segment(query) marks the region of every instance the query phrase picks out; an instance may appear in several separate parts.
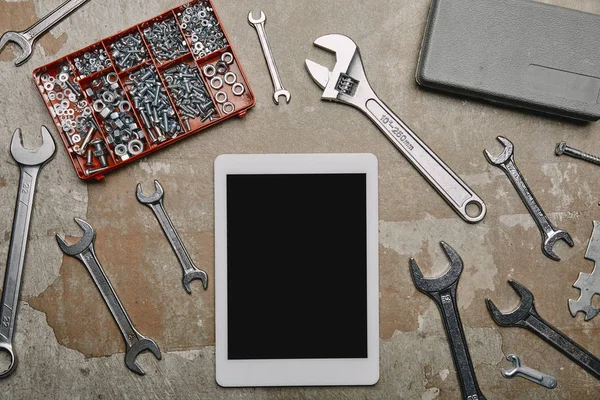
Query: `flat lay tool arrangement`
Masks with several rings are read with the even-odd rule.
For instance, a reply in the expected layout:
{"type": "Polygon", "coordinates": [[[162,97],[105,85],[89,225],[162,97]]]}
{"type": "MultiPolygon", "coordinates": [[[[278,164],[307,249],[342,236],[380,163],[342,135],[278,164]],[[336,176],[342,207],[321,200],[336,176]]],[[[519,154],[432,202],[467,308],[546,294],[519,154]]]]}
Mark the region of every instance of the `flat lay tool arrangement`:
{"type": "MultiPolygon", "coordinates": [[[[220,387],[376,385],[379,378],[379,303],[387,292],[379,289],[378,166],[373,154],[332,154],[221,155],[214,161],[215,278],[204,263],[195,264],[184,243],[194,243],[184,229],[181,236],[166,210],[195,207],[170,195],[165,209],[164,196],[176,186],[171,181],[154,179],[153,191],[138,182],[125,202],[147,207],[154,213],[147,230],[159,232],[155,217],[180,266],[163,266],[170,274],[180,276],[185,296],[205,298],[211,285],[215,287],[215,376],[220,387]],[[305,267],[330,286],[313,282],[311,289],[298,285],[298,270],[305,267]],[[252,326],[249,315],[265,323],[252,326]],[[254,347],[248,338],[261,342],[254,347]],[[340,253],[353,253],[346,260],[340,253]]],[[[17,375],[17,311],[38,174],[56,153],[55,140],[62,142],[80,184],[103,186],[107,173],[127,167],[161,149],[236,116],[244,117],[259,100],[283,112],[301,101],[285,88],[266,29],[267,13],[227,8],[221,13],[236,13],[257,53],[261,50],[273,88],[271,99],[257,98],[231,41],[242,40],[228,35],[212,0],[193,0],[32,70],[33,81],[56,128],[56,133],[41,127],[42,145],[34,150],[23,146],[20,128],[15,131],[8,148],[20,174],[0,308],[0,351],[9,354],[9,366],[0,365],[0,379],[17,375]]],[[[476,54],[460,45],[450,55],[442,33],[457,20],[452,7],[473,9],[471,0],[432,0],[416,72],[418,85],[578,120],[594,121],[600,96],[600,52],[589,56],[589,65],[579,61],[586,52],[573,45],[573,63],[561,56],[546,57],[526,45],[502,49],[522,56],[505,62],[517,86],[503,85],[491,71],[488,77],[455,68],[467,59],[487,66],[489,54],[476,54]],[[450,57],[462,53],[461,63],[450,57]]],[[[312,45],[334,55],[333,67],[305,59],[306,83],[311,79],[321,90],[321,100],[349,105],[361,111],[374,123],[361,133],[364,138],[377,137],[375,126],[443,200],[469,230],[482,226],[499,198],[483,200],[472,187],[476,180],[445,163],[454,150],[442,147],[428,135],[430,146],[376,95],[365,71],[383,61],[374,57],[362,57],[359,46],[368,39],[318,31],[312,45]]],[[[394,266],[412,278],[414,288],[431,299],[438,308],[462,399],[475,400],[489,399],[494,388],[476,377],[478,360],[461,319],[458,292],[474,291],[468,283],[458,284],[466,265],[477,261],[478,248],[450,247],[456,237],[435,237],[450,264],[444,273],[432,277],[430,261],[420,252],[394,266]]],[[[532,173],[523,174],[517,165],[529,157],[516,145],[518,133],[507,126],[497,138],[502,147],[499,153],[489,148],[460,152],[484,172],[502,170],[528,212],[527,221],[538,228],[541,240],[526,229],[529,250],[563,269],[569,266],[555,250],[559,242],[583,251],[583,243],[563,229],[552,213],[547,215],[535,195],[549,191],[532,173]]],[[[138,365],[138,355],[147,352],[160,361],[165,355],[158,342],[138,331],[101,263],[104,255],[95,251],[96,229],[80,215],[71,216],[84,233],[79,239],[68,238],[56,228],[56,250],[80,261],[86,268],[123,337],[125,368],[138,375],[154,374],[138,365]]],[[[544,351],[552,347],[587,373],[585,378],[600,381],[600,360],[570,332],[550,324],[560,319],[556,315],[539,316],[532,291],[519,282],[524,272],[515,266],[506,279],[521,300],[513,311],[501,311],[503,303],[496,292],[486,301],[488,321],[496,323],[495,329],[518,327],[535,334],[523,338],[533,343],[542,338],[544,351]]],[[[578,214],[576,224],[592,229],[584,257],[596,265],[563,285],[579,290],[579,298],[565,300],[559,312],[572,315],[583,330],[589,328],[600,311],[595,298],[600,292],[600,222],[578,214]]],[[[542,360],[525,354],[526,367],[512,348],[501,348],[506,358],[496,372],[503,386],[527,382],[534,394],[561,387],[564,375],[555,371],[548,374],[542,360]]],[[[35,41],[90,0],[69,0],[23,32],[6,32],[0,39],[0,51],[11,41],[22,50],[13,63],[23,69],[35,49],[35,41]]],[[[600,16],[522,0],[509,0],[531,15],[555,22],[565,15],[587,24],[600,23],[600,16]]],[[[600,165],[600,157],[561,142],[546,143],[548,160],[569,155],[573,163],[600,165]]],[[[594,175],[579,177],[598,200],[588,206],[591,215],[600,215],[599,168],[594,175]]],[[[482,30],[480,10],[461,17],[465,25],[459,37],[473,36],[482,30]]],[[[126,270],[129,255],[113,249],[126,270]]],[[[336,125],[343,131],[354,127],[342,119],[336,125]]],[[[497,11],[497,4],[484,0],[480,5],[497,11]]],[[[504,29],[495,29],[495,40],[503,40],[504,29]]],[[[547,27],[526,34],[537,38],[547,27]]],[[[518,200],[508,206],[522,212],[518,200]]],[[[317,116],[325,106],[310,111],[317,116]]],[[[322,28],[334,32],[335,25],[322,28]]],[[[474,316],[463,312],[466,321],[474,316]]],[[[195,140],[209,140],[198,134],[195,140]]],[[[213,250],[199,247],[201,253],[213,250]]]]}

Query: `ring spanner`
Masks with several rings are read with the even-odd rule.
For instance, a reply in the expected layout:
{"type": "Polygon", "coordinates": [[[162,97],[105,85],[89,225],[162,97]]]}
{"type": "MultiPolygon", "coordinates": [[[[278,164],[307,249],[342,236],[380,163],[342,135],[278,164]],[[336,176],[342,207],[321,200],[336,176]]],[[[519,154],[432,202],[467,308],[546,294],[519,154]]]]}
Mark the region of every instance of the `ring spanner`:
{"type": "Polygon", "coordinates": [[[112,314],[118,326],[125,341],[126,348],[125,361],[126,366],[132,371],[140,375],[145,375],[144,371],[139,367],[135,361],[138,355],[142,352],[147,350],[151,352],[157,359],[161,360],[161,353],[157,344],[151,339],[142,335],[136,330],[97,258],[94,247],[96,233],[92,226],[87,222],[78,218],[74,218],[78,225],[83,229],[84,233],[79,242],[71,246],[68,245],[60,235],[56,234],[56,239],[61,250],[66,254],[80,260],[86,267],[99,290],[105,302],[112,314]]]}
{"type": "Polygon", "coordinates": [[[368,82],[357,45],[349,37],[338,34],[330,34],[318,38],[313,42],[316,46],[335,53],[337,61],[332,71],[321,65],[309,60],[305,61],[308,71],[315,82],[323,89],[322,100],[333,101],[353,106],[364,112],[377,126],[394,145],[465,221],[472,223],[480,222],[486,214],[486,205],[478,195],[472,190],[398,117],[379,99],[368,82]],[[478,209],[478,215],[472,216],[467,213],[467,207],[475,205],[478,209]]]}
{"type": "Polygon", "coordinates": [[[41,130],[43,142],[42,146],[36,149],[27,149],[22,146],[22,137],[21,130],[17,129],[13,135],[10,148],[13,159],[20,165],[20,178],[7,261],[2,294],[0,314],[0,350],[8,353],[11,359],[9,367],[0,373],[0,378],[5,378],[13,372],[17,364],[17,359],[12,347],[12,343],[17,314],[19,294],[31,216],[36,187],[37,177],[41,169],[55,154],[55,144],[47,128],[42,126],[41,130]]]}

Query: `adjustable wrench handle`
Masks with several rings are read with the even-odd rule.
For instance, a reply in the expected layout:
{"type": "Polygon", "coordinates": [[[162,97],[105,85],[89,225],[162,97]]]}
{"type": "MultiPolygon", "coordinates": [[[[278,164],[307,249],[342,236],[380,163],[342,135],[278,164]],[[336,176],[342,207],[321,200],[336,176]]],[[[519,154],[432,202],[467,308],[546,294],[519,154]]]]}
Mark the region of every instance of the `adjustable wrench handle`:
{"type": "Polygon", "coordinates": [[[29,28],[23,32],[23,36],[32,44],[38,37],[42,35],[62,20],[68,16],[89,0],[68,0],[59,6],[54,10],[45,16],[29,28]]]}
{"type": "Polygon", "coordinates": [[[443,291],[436,293],[431,296],[437,304],[442,316],[443,323],[449,343],[455,367],[457,371],[463,399],[468,400],[485,400],[477,381],[471,358],[459,313],[456,301],[456,283],[449,288],[443,291]]]}
{"type": "Polygon", "coordinates": [[[481,221],[486,213],[486,206],[482,199],[464,182],[398,117],[371,91],[371,95],[368,95],[365,104],[361,108],[395,146],[463,219],[468,222],[473,223],[481,221]],[[477,205],[480,213],[474,217],[467,214],[467,205],[477,205]]]}
{"type": "Polygon", "coordinates": [[[524,321],[523,326],[527,329],[533,332],[588,372],[597,379],[600,380],[600,360],[557,329],[550,325],[537,314],[530,314],[524,321]]]}
{"type": "Polygon", "coordinates": [[[76,257],[83,262],[99,290],[105,302],[112,314],[124,338],[126,344],[127,350],[133,346],[141,337],[134,327],[128,315],[116,294],[97,257],[92,243],[87,249],[76,257]]]}

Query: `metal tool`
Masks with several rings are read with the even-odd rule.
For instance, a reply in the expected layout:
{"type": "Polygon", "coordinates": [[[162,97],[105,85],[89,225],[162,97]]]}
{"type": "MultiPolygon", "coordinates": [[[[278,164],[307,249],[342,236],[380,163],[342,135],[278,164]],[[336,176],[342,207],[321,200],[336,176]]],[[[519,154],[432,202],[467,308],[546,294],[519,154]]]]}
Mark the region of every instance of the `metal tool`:
{"type": "Polygon", "coordinates": [[[553,389],[557,387],[557,380],[553,377],[523,365],[519,357],[513,354],[509,354],[506,359],[513,363],[513,368],[509,370],[505,369],[501,370],[502,375],[506,378],[510,379],[518,376],[550,389],[553,389]]]}
{"type": "Polygon", "coordinates": [[[594,228],[588,246],[585,258],[595,262],[595,266],[591,274],[580,273],[578,278],[573,287],[580,289],[580,296],[578,300],[569,299],[569,310],[574,318],[579,311],[585,313],[585,320],[588,321],[595,317],[600,311],[600,310],[593,306],[592,300],[595,295],[600,295],[600,222],[594,220],[593,224],[594,228]]]}
{"type": "Polygon", "coordinates": [[[592,163],[593,164],[600,165],[600,157],[578,150],[574,148],[570,147],[564,141],[557,144],[555,152],[557,156],[563,155],[563,154],[592,163]]]}
{"type": "Polygon", "coordinates": [[[456,295],[458,281],[463,270],[463,263],[456,251],[444,242],[440,243],[450,261],[450,267],[444,275],[431,279],[425,279],[415,259],[410,259],[412,277],[416,288],[434,300],[440,311],[457,373],[463,398],[469,400],[480,400],[485,399],[479,387],[474,370],[457,305],[456,295]]]}
{"type": "Polygon", "coordinates": [[[0,312],[0,350],[8,353],[11,360],[8,368],[0,373],[0,378],[4,378],[10,375],[16,367],[17,359],[12,344],[15,325],[17,317],[18,303],[22,273],[26,251],[27,240],[36,187],[37,176],[44,165],[51,160],[55,153],[55,143],[47,128],[42,126],[41,132],[43,141],[42,146],[36,149],[27,149],[22,146],[22,134],[20,129],[16,130],[13,135],[10,148],[13,159],[20,165],[20,178],[11,236],[5,273],[0,312]]]}
{"type": "Polygon", "coordinates": [[[504,327],[518,327],[526,329],[534,333],[577,364],[597,379],[600,379],[600,360],[540,317],[535,308],[535,304],[533,295],[529,290],[519,283],[510,279],[508,282],[521,297],[521,302],[517,308],[511,312],[506,314],[499,311],[499,310],[490,299],[487,299],[487,305],[492,317],[497,324],[504,327]]]}
{"type": "Polygon", "coordinates": [[[22,53],[14,62],[15,66],[20,66],[26,62],[32,54],[33,46],[36,40],[45,33],[75,11],[89,0],[68,0],[27,29],[21,32],[9,31],[5,32],[0,39],[0,52],[8,42],[13,42],[21,48],[22,53]]]}
{"type": "Polygon", "coordinates": [[[135,360],[140,353],[147,350],[151,352],[157,359],[161,360],[161,353],[157,344],[150,338],[144,336],[136,330],[97,258],[94,247],[96,233],[92,226],[87,222],[78,218],[74,218],[78,225],[83,229],[84,233],[79,242],[71,246],[68,245],[60,235],[56,234],[56,239],[61,250],[66,254],[78,259],[85,265],[99,290],[105,302],[112,314],[118,326],[125,341],[126,348],[125,357],[125,365],[132,371],[140,375],[146,374],[137,364],[135,360]]]}
{"type": "Polygon", "coordinates": [[[208,286],[208,276],[206,272],[196,267],[191,258],[163,206],[164,190],[157,180],[154,181],[156,190],[152,195],[147,196],[143,194],[141,184],[138,183],[136,191],[137,198],[140,203],[148,206],[152,209],[173,249],[183,269],[183,285],[186,291],[191,294],[190,282],[197,279],[201,280],[205,291],[208,286]]]}
{"type": "Polygon", "coordinates": [[[324,90],[322,100],[334,101],[354,106],[365,113],[408,160],[464,220],[471,223],[482,221],[486,213],[486,205],[472,189],[465,183],[399,118],[378,98],[368,82],[357,45],[348,37],[336,33],[317,38],[313,43],[317,46],[335,53],[337,61],[332,71],[321,65],[309,60],[304,61],[308,70],[314,81],[324,90]],[[468,215],[467,206],[476,206],[478,210],[477,215],[468,215]]]}
{"type": "Polygon", "coordinates": [[[248,15],[248,20],[251,26],[252,26],[256,29],[263,52],[270,74],[274,87],[274,102],[278,105],[280,96],[284,96],[287,104],[291,101],[291,96],[290,92],[284,89],[270,46],[265,28],[266,17],[263,11],[260,11],[260,16],[258,19],[254,19],[251,10],[248,15]]]}
{"type": "Polygon", "coordinates": [[[573,248],[574,242],[570,236],[566,231],[558,229],[552,224],[537,201],[516,165],[514,158],[514,144],[504,137],[498,136],[497,138],[505,147],[503,151],[498,157],[494,157],[485,149],[484,154],[489,163],[503,170],[509,178],[537,225],[542,236],[542,252],[548,257],[559,262],[560,258],[553,250],[554,244],[559,240],[563,240],[573,248]]]}

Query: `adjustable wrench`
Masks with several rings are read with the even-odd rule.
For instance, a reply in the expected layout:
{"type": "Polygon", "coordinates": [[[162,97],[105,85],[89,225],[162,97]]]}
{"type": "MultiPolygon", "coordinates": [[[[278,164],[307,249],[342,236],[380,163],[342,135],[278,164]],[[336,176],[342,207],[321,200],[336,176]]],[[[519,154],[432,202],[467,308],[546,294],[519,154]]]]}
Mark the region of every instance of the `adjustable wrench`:
{"type": "Polygon", "coordinates": [[[557,387],[557,380],[553,377],[535,370],[524,365],[522,365],[520,358],[513,354],[509,354],[506,359],[513,363],[513,368],[509,370],[505,369],[500,370],[503,376],[508,379],[518,376],[550,389],[553,389],[557,387]]]}
{"type": "Polygon", "coordinates": [[[551,223],[534,196],[517,166],[514,160],[514,144],[500,135],[497,139],[505,146],[504,150],[498,157],[494,157],[485,149],[484,154],[489,163],[503,170],[509,178],[537,225],[542,236],[542,252],[548,257],[559,262],[560,258],[553,250],[554,244],[559,240],[563,240],[573,248],[574,242],[570,236],[566,231],[558,229],[551,223]]]}
{"type": "Polygon", "coordinates": [[[510,279],[508,282],[521,297],[521,302],[517,308],[511,312],[506,314],[501,312],[490,299],[487,299],[487,306],[492,317],[497,324],[504,327],[518,327],[526,329],[534,333],[573,361],[597,379],[600,379],[600,359],[599,359],[576,343],[559,330],[552,326],[540,317],[535,308],[535,304],[533,295],[529,290],[519,283],[510,279]]]}
{"type": "Polygon", "coordinates": [[[315,82],[324,90],[322,100],[333,101],[353,106],[364,112],[407,159],[465,221],[475,223],[481,221],[486,213],[486,205],[472,189],[465,183],[398,117],[378,98],[368,82],[357,45],[348,37],[338,34],[330,34],[318,38],[313,42],[316,46],[335,53],[337,61],[332,71],[321,65],[309,60],[304,61],[309,73],[315,82]],[[467,213],[467,208],[471,204],[478,208],[478,215],[472,216],[467,213]]]}
{"type": "Polygon", "coordinates": [[[151,339],[142,335],[136,330],[97,258],[94,247],[96,232],[90,224],[80,218],[74,218],[78,225],[83,229],[84,233],[79,242],[71,246],[68,245],[60,235],[56,234],[56,239],[61,250],[66,254],[79,260],[85,265],[99,290],[105,302],[112,314],[118,326],[125,341],[126,348],[125,361],[126,366],[132,371],[140,375],[146,374],[137,364],[135,360],[141,352],[148,350],[159,360],[161,359],[161,353],[157,344],[151,339]]]}
{"type": "Polygon", "coordinates": [[[12,347],[12,342],[17,314],[19,294],[29,229],[38,173],[45,164],[51,160],[55,153],[55,144],[47,128],[43,126],[41,130],[43,141],[42,146],[36,149],[27,149],[22,146],[22,139],[21,130],[17,129],[13,135],[10,148],[13,159],[20,165],[20,179],[7,262],[1,301],[0,316],[0,350],[8,353],[11,360],[8,368],[0,374],[0,378],[4,378],[10,375],[16,367],[17,359],[12,347]]]}
{"type": "Polygon", "coordinates": [[[266,17],[263,11],[260,11],[260,15],[259,19],[255,19],[252,15],[252,11],[249,11],[248,18],[249,24],[256,29],[263,52],[270,74],[274,87],[274,102],[278,105],[280,96],[284,96],[287,104],[291,101],[291,96],[290,92],[284,89],[270,46],[265,28],[266,17]]]}
{"type": "Polygon", "coordinates": [[[457,373],[462,394],[464,400],[481,400],[485,399],[478,385],[458,309],[456,300],[457,284],[463,269],[463,263],[456,251],[444,242],[440,243],[450,261],[449,270],[442,276],[431,279],[424,278],[416,261],[412,257],[410,261],[412,278],[417,289],[434,300],[440,311],[457,373]]]}
{"type": "Polygon", "coordinates": [[[54,10],[42,18],[29,28],[21,32],[9,31],[5,32],[0,39],[0,52],[8,42],[13,42],[21,48],[22,53],[14,62],[16,66],[20,66],[26,62],[32,54],[32,48],[35,42],[38,38],[79,8],[89,0],[68,0],[59,6],[54,10]]]}
{"type": "Polygon", "coordinates": [[[137,199],[140,203],[148,206],[152,209],[160,224],[172,247],[183,269],[183,287],[191,295],[190,281],[197,279],[202,280],[203,288],[206,290],[208,286],[208,276],[206,272],[196,267],[191,258],[163,206],[164,191],[159,182],[156,180],[154,181],[156,190],[152,195],[148,196],[144,195],[142,191],[141,184],[138,183],[136,190],[137,199]]]}

